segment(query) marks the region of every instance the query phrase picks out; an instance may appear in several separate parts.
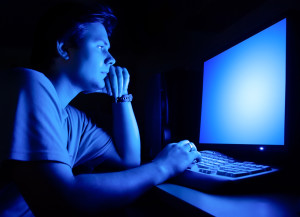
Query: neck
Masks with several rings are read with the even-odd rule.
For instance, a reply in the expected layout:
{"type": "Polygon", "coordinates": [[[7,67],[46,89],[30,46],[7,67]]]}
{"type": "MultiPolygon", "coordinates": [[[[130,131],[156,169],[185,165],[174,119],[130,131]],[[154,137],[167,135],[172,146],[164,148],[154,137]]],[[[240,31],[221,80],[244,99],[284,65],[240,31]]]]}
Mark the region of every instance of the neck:
{"type": "Polygon", "coordinates": [[[63,73],[54,73],[54,75],[50,77],[48,77],[49,79],[52,83],[56,90],[60,101],[63,108],[65,108],[71,101],[73,99],[81,92],[81,90],[73,85],[69,78],[63,73]]]}

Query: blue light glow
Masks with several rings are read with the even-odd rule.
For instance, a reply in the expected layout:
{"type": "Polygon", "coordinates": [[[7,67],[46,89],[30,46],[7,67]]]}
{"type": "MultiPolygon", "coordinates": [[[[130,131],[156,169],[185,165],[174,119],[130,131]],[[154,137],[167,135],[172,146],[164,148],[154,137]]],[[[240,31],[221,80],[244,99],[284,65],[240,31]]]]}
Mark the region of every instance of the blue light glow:
{"type": "Polygon", "coordinates": [[[228,144],[251,144],[274,145],[284,145],[285,98],[286,64],[286,19],[283,20],[275,24],[205,62],[204,67],[202,107],[200,133],[200,143],[228,144]]]}

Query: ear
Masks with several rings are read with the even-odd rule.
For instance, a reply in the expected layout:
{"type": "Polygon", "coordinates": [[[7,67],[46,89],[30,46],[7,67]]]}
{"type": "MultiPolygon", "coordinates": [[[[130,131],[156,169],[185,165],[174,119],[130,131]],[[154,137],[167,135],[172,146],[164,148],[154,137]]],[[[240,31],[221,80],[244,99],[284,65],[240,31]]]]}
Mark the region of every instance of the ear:
{"type": "Polygon", "coordinates": [[[67,60],[69,59],[69,55],[67,51],[66,47],[63,41],[57,41],[57,51],[60,56],[64,59],[67,60]]]}

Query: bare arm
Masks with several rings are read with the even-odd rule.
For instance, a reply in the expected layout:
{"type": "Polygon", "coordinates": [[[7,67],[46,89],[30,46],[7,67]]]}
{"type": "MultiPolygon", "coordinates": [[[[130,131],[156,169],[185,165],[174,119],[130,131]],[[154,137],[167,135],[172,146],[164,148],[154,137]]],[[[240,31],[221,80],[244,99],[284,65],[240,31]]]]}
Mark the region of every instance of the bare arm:
{"type": "Polygon", "coordinates": [[[140,144],[140,138],[138,126],[135,117],[132,106],[130,102],[125,102],[121,103],[113,103],[113,124],[114,128],[113,129],[115,145],[118,152],[120,156],[127,168],[135,167],[140,165],[141,158],[140,155],[141,151],[140,144]]]}
{"type": "MultiPolygon", "coordinates": [[[[138,126],[136,120],[132,106],[131,102],[124,102],[122,103],[113,103],[113,134],[116,149],[122,161],[116,164],[121,164],[127,168],[135,167],[140,165],[140,138],[138,126]]],[[[111,66],[108,76],[105,80],[107,92],[115,98],[123,96],[124,94],[128,94],[129,74],[126,68],[111,66]]]]}
{"type": "Polygon", "coordinates": [[[70,167],[62,163],[50,162],[29,163],[23,162],[19,162],[15,164],[14,174],[14,178],[22,194],[33,212],[37,216],[74,216],[79,213],[83,216],[90,214],[95,214],[107,211],[130,203],[144,192],[156,184],[163,180],[159,167],[154,164],[150,164],[134,169],[121,172],[106,173],[100,174],[85,174],[74,176],[70,167]]]}
{"type": "Polygon", "coordinates": [[[85,174],[74,176],[70,167],[66,164],[55,162],[14,162],[13,169],[13,178],[31,209],[36,216],[73,216],[82,213],[82,216],[86,215],[99,213],[128,204],[152,187],[164,181],[182,171],[196,158],[200,157],[198,151],[191,151],[187,141],[183,141],[175,144],[171,144],[164,149],[153,162],[142,166],[125,171],[99,174],[85,174]]]}

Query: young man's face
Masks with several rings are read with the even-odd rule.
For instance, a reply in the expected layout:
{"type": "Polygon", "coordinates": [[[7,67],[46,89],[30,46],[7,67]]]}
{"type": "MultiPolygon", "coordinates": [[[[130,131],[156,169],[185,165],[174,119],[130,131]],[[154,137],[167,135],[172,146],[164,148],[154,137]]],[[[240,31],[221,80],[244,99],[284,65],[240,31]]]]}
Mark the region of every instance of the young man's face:
{"type": "Polygon", "coordinates": [[[108,36],[104,26],[98,22],[96,23],[90,23],[86,25],[86,30],[83,38],[79,44],[77,48],[73,48],[69,49],[69,76],[73,84],[82,89],[82,91],[96,91],[101,89],[105,87],[104,79],[109,71],[110,66],[114,64],[115,60],[108,51],[110,46],[108,36]]]}

